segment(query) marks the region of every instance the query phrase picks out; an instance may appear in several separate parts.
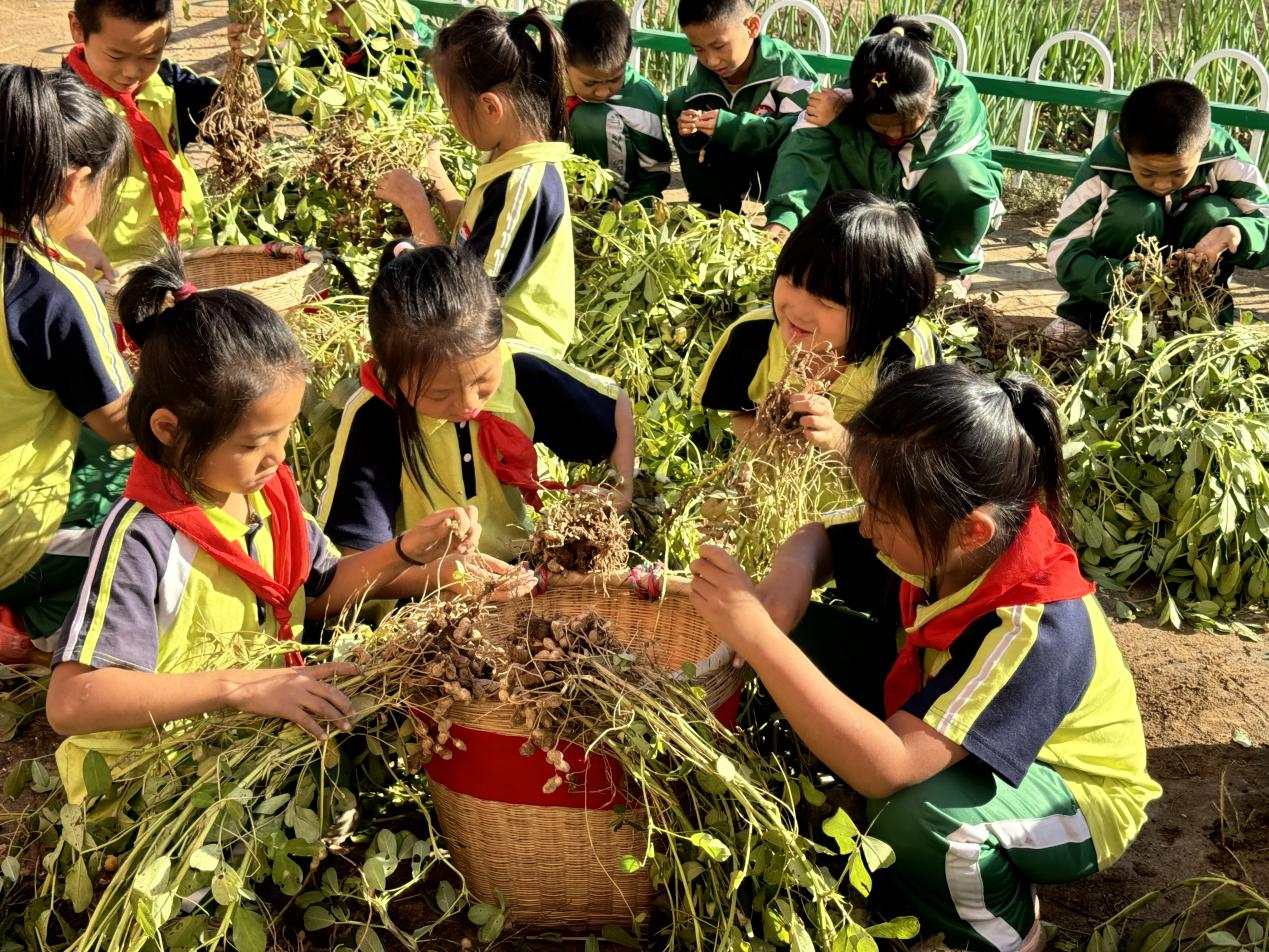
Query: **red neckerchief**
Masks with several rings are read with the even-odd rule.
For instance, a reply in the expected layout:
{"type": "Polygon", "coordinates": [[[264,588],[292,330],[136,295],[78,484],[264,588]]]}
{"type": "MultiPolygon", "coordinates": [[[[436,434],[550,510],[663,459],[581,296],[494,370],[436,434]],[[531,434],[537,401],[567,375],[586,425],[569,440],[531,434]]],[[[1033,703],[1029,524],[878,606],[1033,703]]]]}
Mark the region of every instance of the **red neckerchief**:
{"type": "MultiPolygon", "coordinates": [[[[945,651],[972,622],[1003,606],[1044,604],[1083,597],[1095,591],[1095,586],[1082,577],[1077,556],[1071,547],[1058,539],[1053,524],[1038,506],[1033,507],[1019,534],[991,568],[967,601],[944,612],[919,629],[907,631],[905,645],[886,679],[884,689],[886,716],[892,716],[921,688],[923,680],[918,650],[927,647],[945,651]]],[[[915,623],[918,607],[925,601],[926,593],[905,579],[900,588],[901,616],[904,627],[910,630],[915,623]]]]}
{"type": "Polygon", "coordinates": [[[162,230],[167,239],[174,240],[178,237],[183,206],[183,180],[173,157],[155,126],[140,110],[136,103],[134,93],[119,93],[95,76],[86,62],[83,44],[72,47],[65,60],[86,85],[108,98],[120,103],[131,131],[135,148],[146,171],[162,230]]]}
{"type": "Polygon", "coordinates": [[[581,97],[574,95],[566,97],[566,115],[571,118],[572,113],[578,105],[585,101],[581,97]]]}
{"type": "MultiPolygon", "coordinates": [[[[489,411],[480,411],[472,421],[479,424],[477,436],[478,448],[482,458],[500,483],[519,489],[526,503],[536,510],[540,510],[543,504],[539,494],[540,489],[561,490],[567,488],[560,482],[538,480],[538,459],[533,442],[519,427],[489,411]]],[[[395,406],[395,401],[386,393],[378,375],[378,361],[373,359],[362,364],[360,376],[363,387],[390,406],[395,406]]]]}
{"type": "MultiPolygon", "coordinates": [[[[7,228],[0,228],[0,239],[13,242],[20,245],[24,240],[22,236],[17,232],[7,228]]],[[[60,253],[53,247],[49,246],[38,249],[45,253],[50,260],[59,261],[61,257],[60,253]]]]}
{"type": "Polygon", "coordinates": [[[342,61],[342,65],[346,68],[353,66],[364,60],[367,54],[365,48],[363,47],[354,52],[343,56],[342,61]]]}
{"type": "MultiPolygon", "coordinates": [[[[200,549],[240,578],[255,595],[271,606],[279,625],[278,640],[293,641],[291,603],[303,585],[311,567],[308,532],[296,484],[289,468],[284,463],[261,490],[271,513],[270,529],[274,552],[274,576],[270,576],[242,547],[230,541],[213,525],[203,509],[181,490],[171,485],[162,467],[138,450],[125,487],[124,496],[145,505],[171,527],[192,539],[200,549]]],[[[293,667],[304,666],[300,651],[286,653],[286,664],[293,667]]]]}
{"type": "Polygon", "coordinates": [[[906,144],[913,136],[907,136],[891,137],[874,133],[883,145],[888,148],[893,149],[899,148],[906,144]]]}

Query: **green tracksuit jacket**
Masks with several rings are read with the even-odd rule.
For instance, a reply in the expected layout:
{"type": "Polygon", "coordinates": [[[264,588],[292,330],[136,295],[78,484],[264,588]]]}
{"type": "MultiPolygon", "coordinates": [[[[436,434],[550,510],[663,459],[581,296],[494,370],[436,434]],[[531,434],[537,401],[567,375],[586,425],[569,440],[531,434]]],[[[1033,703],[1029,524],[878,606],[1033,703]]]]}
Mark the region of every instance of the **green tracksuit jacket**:
{"type": "Polygon", "coordinates": [[[898,148],[884,145],[862,120],[847,110],[826,128],[810,126],[803,116],[781,148],[769,191],[766,220],[793,229],[827,191],[860,188],[889,198],[906,200],[917,207],[936,267],[945,275],[966,275],[980,270],[982,261],[981,240],[1004,211],[999,199],[1003,178],[1002,167],[992,159],[986,112],[973,84],[944,59],[935,56],[939,104],[917,133],[898,148]]]}
{"type": "Polygon", "coordinates": [[[617,176],[616,194],[624,201],[634,201],[653,196],[660,198],[670,181],[671,151],[663,130],[664,99],[658,90],[632,66],[627,65],[621,90],[604,103],[586,102],[575,96],[568,99],[570,135],[575,153],[594,159],[617,176]]]}
{"type": "Polygon", "coordinates": [[[667,99],[667,120],[680,163],[683,180],[691,199],[707,210],[738,210],[746,194],[758,198],[765,196],[778,151],[804,109],[817,80],[816,74],[797,51],[780,40],[762,34],[756,39],[757,51],[746,83],[733,95],[716,74],[698,63],[685,86],[675,89],[667,99]],[[685,109],[720,110],[713,137],[698,132],[684,140],[678,133],[678,117],[685,109]]]}
{"type": "Polygon", "coordinates": [[[1194,176],[1184,188],[1162,197],[1143,190],[1132,176],[1125,153],[1113,132],[1101,141],[1081,166],[1060,209],[1057,222],[1049,239],[1048,263],[1066,294],[1057,313],[1095,330],[1099,329],[1110,299],[1113,273],[1137,247],[1139,236],[1152,236],[1177,248],[1191,247],[1216,226],[1233,223],[1243,236],[1237,251],[1226,261],[1226,272],[1236,266],[1255,269],[1269,267],[1269,188],[1246,152],[1227,131],[1215,126],[1194,176]]]}

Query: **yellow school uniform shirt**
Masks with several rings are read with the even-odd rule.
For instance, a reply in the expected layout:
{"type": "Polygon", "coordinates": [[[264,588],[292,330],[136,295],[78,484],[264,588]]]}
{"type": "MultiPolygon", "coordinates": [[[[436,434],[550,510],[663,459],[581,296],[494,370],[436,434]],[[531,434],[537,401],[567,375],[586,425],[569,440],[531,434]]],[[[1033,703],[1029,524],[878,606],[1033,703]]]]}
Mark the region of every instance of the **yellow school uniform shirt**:
{"type": "MultiPolygon", "coordinates": [[[[1002,606],[971,623],[946,651],[926,649],[921,653],[925,685],[901,708],[970,753],[1015,787],[1034,762],[1048,764],[1063,778],[1087,822],[1101,869],[1111,865],[1128,847],[1146,820],[1145,806],[1163,793],[1147,772],[1145,740],[1132,677],[1095,595],[1037,605],[1002,606]]],[[[985,572],[962,590],[917,609],[913,630],[968,600],[985,578],[985,572]]]]}
{"type": "MultiPolygon", "coordinates": [[[[216,87],[216,81],[198,76],[167,60],[134,94],[138,108],[152,123],[167,146],[183,181],[182,199],[183,209],[178,238],[182,248],[192,249],[212,246],[213,238],[205,197],[198,177],[183,150],[184,145],[192,143],[197,133],[197,127],[216,87]]],[[[102,250],[115,266],[154,257],[165,241],[148,176],[136,149],[131,148],[127,173],[113,195],[105,197],[102,211],[89,228],[102,250]]],[[[102,97],[108,108],[123,120],[124,110],[116,100],[102,97]]]]}
{"type": "Polygon", "coordinates": [[[72,464],[84,416],[117,400],[131,386],[128,368],[117,351],[112,330],[99,293],[86,276],[6,239],[0,271],[0,310],[4,331],[0,336],[0,405],[5,411],[5,425],[0,428],[0,590],[14,583],[35,565],[50,544],[65,514],[69,499],[72,464]]]}
{"type": "Polygon", "coordinates": [[[479,255],[503,302],[505,337],[533,345],[553,356],[561,357],[573,339],[575,324],[575,269],[570,207],[561,162],[571,153],[568,145],[557,141],[522,145],[480,166],[454,232],[454,243],[479,255]]]}
{"type": "MultiPolygon", "coordinates": [[[[73,661],[94,668],[116,667],[145,672],[180,673],[257,665],[263,652],[278,645],[278,622],[271,607],[258,598],[238,575],[218,562],[142,504],[123,498],[113,507],[96,536],[84,584],[63,629],[53,663],[73,661]]],[[[109,731],[70,737],[57,750],[57,764],[71,800],[83,797],[82,764],[90,749],[115,757],[144,743],[153,730],[109,731]]],[[[271,513],[262,493],[249,496],[257,520],[249,525],[214,506],[203,507],[211,523],[227,539],[238,544],[272,575],[274,552],[270,526],[271,513]]],[[[305,583],[292,602],[292,637],[301,638],[307,599],[318,597],[329,585],[338,564],[338,552],[310,517],[306,517],[311,567],[305,583]]]]}
{"type": "MultiPolygon", "coordinates": [[[[454,423],[420,416],[417,423],[430,469],[424,468],[424,486],[417,485],[407,471],[396,411],[363,387],[350,399],[342,416],[318,517],[331,539],[340,547],[365,550],[389,540],[436,510],[471,504],[478,508],[482,530],[479,550],[504,561],[518,557],[531,530],[529,514],[520,490],[500,483],[479,452],[479,421],[454,423]]],[[[525,434],[569,462],[600,461],[610,456],[616,443],[615,412],[619,389],[611,380],[572,367],[533,347],[502,343],[502,381],[483,409],[518,426],[525,434]]]]}

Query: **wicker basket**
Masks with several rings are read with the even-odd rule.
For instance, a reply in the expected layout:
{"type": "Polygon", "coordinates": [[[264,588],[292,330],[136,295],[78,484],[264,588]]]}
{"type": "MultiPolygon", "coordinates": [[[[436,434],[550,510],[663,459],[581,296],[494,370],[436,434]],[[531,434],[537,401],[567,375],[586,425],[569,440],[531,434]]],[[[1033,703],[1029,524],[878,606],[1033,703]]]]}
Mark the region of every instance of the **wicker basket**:
{"type": "MultiPolygon", "coordinates": [[[[447,844],[468,888],[483,901],[494,902],[499,891],[515,920],[546,928],[589,929],[616,922],[628,922],[650,906],[654,892],[646,870],[628,874],[619,867],[622,856],[644,854],[643,811],[628,806],[619,829],[614,805],[621,802],[621,768],[616,761],[595,753],[585,760],[583,782],[556,791],[560,806],[523,801],[543,800],[540,785],[554,773],[539,750],[529,759],[518,754],[525,730],[511,720],[511,706],[485,700],[454,705],[446,715],[453,723],[451,734],[462,737],[468,748],[448,761],[434,759],[428,766],[433,799],[447,844]],[[474,752],[484,766],[479,779],[462,762],[474,752]],[[457,785],[477,784],[476,793],[452,789],[442,778],[457,785]],[[506,771],[487,769],[505,761],[506,771]]],[[[544,616],[582,614],[594,608],[631,644],[647,651],[659,666],[674,672],[685,662],[695,662],[711,707],[724,721],[733,721],[743,675],[730,664],[731,656],[689,604],[686,582],[668,580],[661,600],[638,599],[620,575],[604,577],[553,576],[548,591],[534,600],[533,611],[544,616]]],[[[512,625],[525,604],[511,602],[499,607],[499,621],[512,625]]],[[[560,744],[564,757],[576,771],[584,753],[579,746],[560,744]]],[[[487,634],[498,622],[483,626],[487,634]]]]}
{"type": "MultiPolygon", "coordinates": [[[[187,280],[200,290],[232,288],[249,294],[280,313],[321,297],[329,286],[321,252],[301,249],[295,245],[282,246],[276,253],[269,244],[208,248],[185,253],[183,257],[187,280]]],[[[107,311],[113,322],[118,320],[115,304],[116,290],[110,290],[106,297],[107,311]]],[[[126,279],[126,268],[120,275],[118,286],[126,279]]]]}

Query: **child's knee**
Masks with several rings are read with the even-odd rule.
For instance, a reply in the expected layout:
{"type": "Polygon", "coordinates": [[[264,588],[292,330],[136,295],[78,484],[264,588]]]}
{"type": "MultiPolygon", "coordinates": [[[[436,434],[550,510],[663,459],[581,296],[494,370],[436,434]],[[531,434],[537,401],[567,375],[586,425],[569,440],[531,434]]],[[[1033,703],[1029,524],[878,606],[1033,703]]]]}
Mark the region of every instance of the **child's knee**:
{"type": "Polygon", "coordinates": [[[922,203],[935,196],[940,207],[950,213],[972,213],[978,209],[990,207],[999,197],[999,178],[985,165],[974,156],[959,155],[946,157],[936,162],[925,170],[918,187],[918,198],[922,203]]]}

